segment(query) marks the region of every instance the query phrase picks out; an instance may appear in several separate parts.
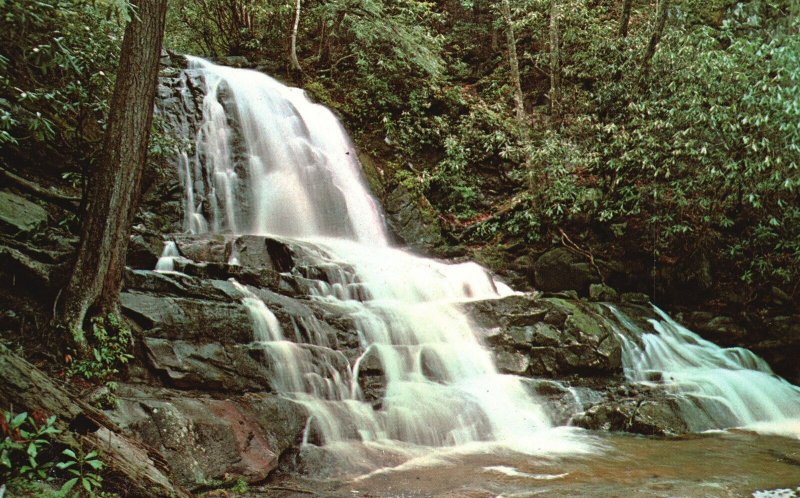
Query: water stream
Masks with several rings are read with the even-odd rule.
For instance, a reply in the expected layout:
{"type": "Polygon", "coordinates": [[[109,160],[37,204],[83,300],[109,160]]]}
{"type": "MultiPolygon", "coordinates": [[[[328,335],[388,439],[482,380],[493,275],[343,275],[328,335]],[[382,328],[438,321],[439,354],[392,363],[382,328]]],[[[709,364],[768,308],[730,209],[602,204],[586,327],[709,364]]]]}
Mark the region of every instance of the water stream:
{"type": "MultiPolygon", "coordinates": [[[[544,404],[527,391],[518,377],[499,374],[480,338],[480,333],[458,306],[468,300],[500,298],[513,292],[475,263],[445,264],[390,247],[380,208],[366,188],[356,152],[340,123],[329,110],[308,100],[301,90],[285,86],[260,72],[218,66],[197,58],[189,58],[192,69],[202,72],[207,89],[203,105],[203,123],[197,135],[194,153],[181,155],[180,170],[184,186],[185,229],[190,232],[271,235],[298,240],[314,249],[321,263],[333,268],[326,283],[318,283],[312,299],[337,305],[353,317],[363,356],[352,362],[333,349],[314,323],[303,323],[304,334],[283,327],[270,309],[247,286],[237,285],[254,328],[254,344],[263,348],[265,360],[275,366],[273,385],[282,395],[304,405],[309,413],[304,446],[333,456],[354,471],[361,473],[422,458],[437,459],[501,449],[527,455],[591,455],[604,446],[584,431],[554,426],[544,404]],[[377,408],[366,399],[358,382],[363,364],[377,360],[385,377],[385,394],[377,408]]],[[[654,331],[642,331],[616,310],[617,332],[623,341],[626,372],[630,381],[660,383],[686,395],[686,415],[695,430],[774,423],[791,425],[800,415],[800,389],[772,375],[763,361],[745,350],[722,350],[694,335],[662,314],[663,320],[653,322],[654,331]]],[[[562,479],[557,469],[533,469],[528,472],[487,464],[488,471],[512,479],[562,479]]],[[[158,269],[170,271],[177,252],[169,243],[158,269]]]]}
{"type": "Polygon", "coordinates": [[[671,392],[679,396],[682,417],[694,432],[734,427],[749,428],[763,433],[778,434],[800,438],[800,388],[775,375],[763,359],[745,348],[723,348],[702,338],[676,322],[660,309],[655,309],[659,319],[650,320],[652,330],[643,330],[616,308],[610,308],[619,322],[616,332],[623,345],[623,363],[627,379],[632,382],[665,387],[671,392]]]}
{"type": "MultiPolygon", "coordinates": [[[[310,414],[305,442],[342,459],[358,471],[370,471],[377,465],[394,465],[437,448],[462,448],[477,444],[499,445],[542,454],[581,453],[593,450],[591,439],[572,430],[554,428],[545,407],[525,389],[519,377],[498,374],[488,350],[479,342],[480,334],[457,305],[468,300],[497,298],[513,292],[475,263],[444,264],[390,247],[379,205],[367,191],[356,153],[341,125],[329,110],[308,100],[301,90],[287,87],[262,73],[218,66],[192,57],[191,66],[202,71],[207,87],[195,157],[181,165],[186,184],[196,191],[185,194],[186,230],[272,235],[296,239],[313,246],[321,265],[331,268],[327,283],[319,283],[313,299],[338,304],[354,319],[363,356],[353,363],[331,348],[322,333],[292,341],[268,307],[244,286],[238,286],[254,327],[254,337],[276,369],[273,385],[284,395],[304,405],[310,414]],[[385,376],[385,393],[377,410],[365,399],[358,382],[362,359],[374,354],[385,376]],[[207,185],[197,189],[198,178],[207,178],[207,185]]],[[[167,270],[170,254],[161,259],[167,270]]]]}

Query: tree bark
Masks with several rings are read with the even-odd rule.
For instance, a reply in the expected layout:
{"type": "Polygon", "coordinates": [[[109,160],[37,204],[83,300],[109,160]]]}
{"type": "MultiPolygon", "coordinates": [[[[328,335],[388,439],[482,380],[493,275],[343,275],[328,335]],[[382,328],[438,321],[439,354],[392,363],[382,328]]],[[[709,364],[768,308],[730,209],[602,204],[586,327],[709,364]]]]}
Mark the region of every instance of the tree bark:
{"type": "Polygon", "coordinates": [[[550,91],[551,119],[553,124],[557,126],[561,118],[561,63],[560,40],[561,40],[559,23],[561,15],[561,9],[559,0],[551,0],[550,25],[550,31],[551,87],[550,91]]]}
{"type": "Polygon", "coordinates": [[[516,49],[516,44],[513,29],[509,0],[502,0],[500,7],[506,26],[506,33],[508,57],[511,76],[511,83],[514,90],[514,96],[516,115],[518,123],[522,126],[525,124],[526,119],[524,107],[524,101],[521,86],[519,67],[516,49]]]}
{"type": "Polygon", "coordinates": [[[303,72],[298,59],[296,47],[301,10],[301,0],[296,0],[294,21],[290,41],[290,62],[292,71],[299,72],[303,72]]]}
{"type": "Polygon", "coordinates": [[[642,76],[646,76],[649,71],[649,64],[656,51],[659,42],[662,36],[668,15],[670,0],[659,0],[657,11],[657,17],[655,25],[642,62],[642,76]]]}
{"type": "Polygon", "coordinates": [[[71,446],[79,445],[99,450],[107,470],[106,481],[127,492],[130,496],[153,497],[187,497],[187,493],[171,484],[168,475],[168,465],[164,458],[153,449],[123,435],[121,430],[102,413],[66,391],[40,370],[0,344],[0,377],[4,378],[0,386],[0,407],[18,412],[38,413],[46,416],[53,415],[57,417],[57,426],[62,432],[55,437],[60,443],[71,446]]]}
{"type": "Polygon", "coordinates": [[[632,7],[632,0],[624,0],[623,3],[621,16],[620,21],[619,36],[623,38],[627,37],[631,11],[632,7]]]}
{"type": "Polygon", "coordinates": [[[123,275],[130,228],[137,206],[152,120],[161,46],[163,38],[167,0],[132,0],[131,4],[135,10],[125,31],[115,87],[111,102],[103,150],[99,166],[89,180],[85,211],[77,257],[73,271],[57,309],[56,324],[70,332],[77,346],[82,350],[86,343],[82,325],[89,311],[101,313],[115,312],[123,275]]]}

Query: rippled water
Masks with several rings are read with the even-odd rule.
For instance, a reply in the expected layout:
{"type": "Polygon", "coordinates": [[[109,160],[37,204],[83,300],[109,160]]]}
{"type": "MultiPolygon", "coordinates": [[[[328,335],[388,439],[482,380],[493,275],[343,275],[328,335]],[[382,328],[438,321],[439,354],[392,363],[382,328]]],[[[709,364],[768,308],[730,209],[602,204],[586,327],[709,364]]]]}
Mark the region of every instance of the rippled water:
{"type": "Polygon", "coordinates": [[[274,488],[269,490],[269,496],[297,496],[297,489],[313,491],[320,496],[387,497],[580,497],[733,497],[788,498],[798,496],[800,485],[800,444],[795,440],[743,432],[698,435],[672,439],[658,439],[612,434],[596,434],[605,449],[604,454],[554,458],[533,457],[506,451],[477,454],[433,454],[411,461],[399,468],[380,471],[355,479],[342,481],[286,478],[270,485],[296,488],[294,492],[274,488]]]}

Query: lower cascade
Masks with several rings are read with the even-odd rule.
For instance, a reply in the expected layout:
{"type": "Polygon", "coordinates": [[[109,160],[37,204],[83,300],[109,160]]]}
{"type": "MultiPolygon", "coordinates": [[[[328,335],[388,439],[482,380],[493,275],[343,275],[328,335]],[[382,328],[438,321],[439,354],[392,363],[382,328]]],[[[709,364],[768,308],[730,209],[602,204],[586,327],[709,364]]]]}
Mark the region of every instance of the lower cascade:
{"type": "MultiPolygon", "coordinates": [[[[269,368],[271,389],[304,408],[308,415],[303,436],[303,451],[331,458],[352,472],[363,473],[436,454],[503,449],[525,454],[548,455],[585,455],[603,448],[596,438],[581,429],[559,426],[551,410],[520,377],[499,372],[486,345],[486,333],[464,311],[471,302],[510,297],[516,293],[475,263],[446,264],[390,247],[380,208],[365,186],[356,152],[333,113],[307,99],[301,90],[287,87],[256,71],[223,67],[190,57],[190,68],[204,80],[203,120],[195,138],[194,150],[180,154],[178,170],[184,186],[184,229],[197,237],[268,236],[302,249],[312,300],[350,318],[360,354],[350,358],[336,348],[335,339],[314,316],[281,321],[256,289],[232,279],[231,283],[253,326],[252,348],[269,368]],[[365,391],[363,372],[380,370],[379,398],[365,391]]],[[[800,389],[775,376],[763,361],[745,349],[722,349],[696,336],[659,311],[646,331],[614,307],[607,323],[622,346],[622,360],[628,381],[663,388],[680,400],[680,412],[692,431],[738,427],[800,436],[800,389]]],[[[174,272],[182,256],[174,242],[168,242],[156,270],[174,272]]],[[[226,264],[236,267],[244,257],[233,244],[226,264]]],[[[574,414],[582,409],[577,394],[574,414]]]]}
{"type": "Polygon", "coordinates": [[[649,320],[654,330],[645,332],[617,309],[611,308],[620,325],[617,331],[623,345],[623,363],[628,380],[639,383],[664,386],[671,392],[680,395],[680,412],[690,429],[695,432],[732,427],[743,427],[767,433],[784,434],[800,438],[800,388],[775,375],[765,361],[747,349],[739,348],[722,348],[704,339],[677,323],[657,308],[658,319],[649,320]]]}

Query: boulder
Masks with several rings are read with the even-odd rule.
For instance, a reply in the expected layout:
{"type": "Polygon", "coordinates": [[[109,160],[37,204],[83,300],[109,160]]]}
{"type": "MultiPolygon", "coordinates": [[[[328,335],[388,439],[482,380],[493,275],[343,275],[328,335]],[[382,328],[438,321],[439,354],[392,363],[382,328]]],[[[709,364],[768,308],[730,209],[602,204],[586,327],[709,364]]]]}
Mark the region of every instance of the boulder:
{"type": "Polygon", "coordinates": [[[434,210],[423,196],[414,193],[401,184],[387,195],[384,205],[386,213],[386,220],[390,230],[402,243],[413,249],[426,254],[434,254],[447,245],[434,210]]]}
{"type": "Polygon", "coordinates": [[[465,308],[473,320],[485,330],[484,340],[492,348],[499,370],[518,375],[534,375],[561,378],[576,374],[595,376],[615,375],[621,373],[621,347],[601,309],[578,301],[556,298],[541,298],[529,295],[514,295],[502,299],[468,303],[465,308]]]}
{"type": "Polygon", "coordinates": [[[605,284],[590,284],[589,289],[589,296],[592,301],[607,302],[616,302],[619,300],[619,296],[616,290],[605,284]]]}
{"type": "Polygon", "coordinates": [[[8,232],[13,235],[20,234],[28,235],[47,223],[48,218],[47,213],[44,208],[20,196],[7,191],[0,191],[0,228],[8,232]]]}
{"type": "Polygon", "coordinates": [[[566,248],[557,248],[546,252],[537,259],[533,266],[534,283],[539,290],[550,292],[573,290],[584,296],[588,294],[590,284],[599,283],[600,279],[595,268],[590,263],[586,257],[566,248]]]}
{"type": "Polygon", "coordinates": [[[690,428],[687,424],[680,409],[680,400],[676,398],[658,391],[645,391],[628,390],[627,395],[620,396],[616,393],[612,393],[609,397],[600,402],[593,405],[572,419],[572,424],[581,427],[592,430],[616,431],[629,432],[654,436],[680,435],[690,432],[690,428]]]}
{"type": "Polygon", "coordinates": [[[226,399],[214,399],[206,397],[197,397],[185,392],[128,385],[119,387],[117,407],[107,414],[120,426],[165,456],[177,481],[189,489],[196,490],[213,483],[241,478],[249,482],[263,481],[276,466],[282,453],[300,443],[307,415],[301,406],[283,398],[267,394],[254,394],[226,399]]]}

